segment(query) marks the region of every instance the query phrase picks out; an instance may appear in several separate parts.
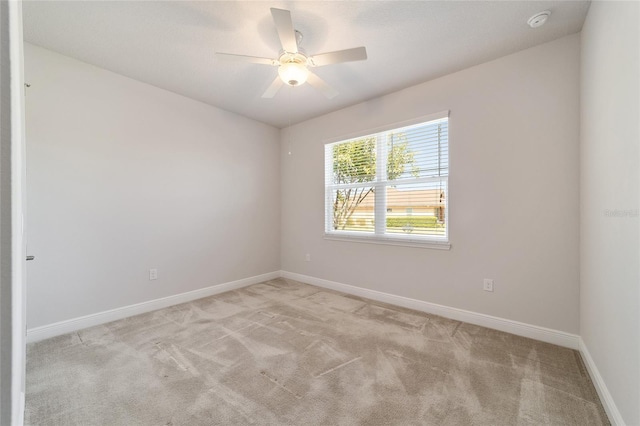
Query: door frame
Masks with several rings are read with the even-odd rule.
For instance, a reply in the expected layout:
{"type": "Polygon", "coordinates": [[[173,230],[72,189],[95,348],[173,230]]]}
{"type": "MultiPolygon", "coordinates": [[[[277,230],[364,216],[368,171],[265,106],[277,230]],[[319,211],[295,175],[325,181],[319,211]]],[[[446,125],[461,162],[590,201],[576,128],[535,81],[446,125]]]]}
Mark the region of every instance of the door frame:
{"type": "Polygon", "coordinates": [[[9,15],[11,98],[11,226],[12,285],[11,304],[12,330],[11,334],[12,346],[11,369],[11,425],[21,426],[24,422],[25,394],[26,336],[26,241],[25,237],[26,165],[25,119],[24,51],[23,36],[22,1],[10,0],[8,5],[9,15]]]}

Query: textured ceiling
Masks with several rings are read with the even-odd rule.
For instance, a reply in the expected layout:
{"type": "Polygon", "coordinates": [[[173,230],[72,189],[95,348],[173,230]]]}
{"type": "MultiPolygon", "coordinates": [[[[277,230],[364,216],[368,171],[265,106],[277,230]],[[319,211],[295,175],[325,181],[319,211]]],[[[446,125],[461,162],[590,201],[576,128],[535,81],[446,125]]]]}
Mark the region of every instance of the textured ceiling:
{"type": "Polygon", "coordinates": [[[590,3],[583,1],[429,1],[326,2],[304,1],[287,2],[93,1],[25,1],[23,7],[25,40],[32,43],[97,66],[278,127],[282,127],[404,88],[520,50],[580,31],[590,3]],[[303,46],[309,54],[314,54],[366,45],[369,60],[314,68],[315,73],[340,92],[338,96],[330,100],[308,85],[292,88],[286,86],[272,99],[262,99],[261,95],[277,75],[277,67],[215,59],[215,51],[275,58],[281,48],[270,12],[270,6],[291,10],[294,27],[304,34],[303,46]],[[548,24],[533,30],[525,23],[532,14],[546,9],[552,10],[548,24]]]}

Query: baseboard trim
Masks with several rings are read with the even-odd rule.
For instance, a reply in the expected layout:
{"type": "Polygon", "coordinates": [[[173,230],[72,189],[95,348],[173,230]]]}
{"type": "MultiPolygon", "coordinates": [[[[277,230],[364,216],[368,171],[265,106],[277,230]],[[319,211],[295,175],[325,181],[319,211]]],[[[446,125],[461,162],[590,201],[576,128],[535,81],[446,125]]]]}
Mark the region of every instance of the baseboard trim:
{"type": "Polygon", "coordinates": [[[497,330],[577,350],[580,348],[578,335],[488,315],[450,307],[433,303],[377,291],[300,274],[281,270],[282,277],[374,300],[420,311],[497,330]]]}
{"type": "Polygon", "coordinates": [[[625,426],[625,423],[597,367],[589,352],[584,340],[580,336],[579,341],[579,348],[588,371],[608,417],[612,425],[613,426],[625,426]]]}
{"type": "Polygon", "coordinates": [[[43,326],[27,329],[27,343],[31,343],[97,325],[175,305],[248,286],[280,277],[280,270],[263,274],[187,292],[149,301],[71,319],[43,326]]]}

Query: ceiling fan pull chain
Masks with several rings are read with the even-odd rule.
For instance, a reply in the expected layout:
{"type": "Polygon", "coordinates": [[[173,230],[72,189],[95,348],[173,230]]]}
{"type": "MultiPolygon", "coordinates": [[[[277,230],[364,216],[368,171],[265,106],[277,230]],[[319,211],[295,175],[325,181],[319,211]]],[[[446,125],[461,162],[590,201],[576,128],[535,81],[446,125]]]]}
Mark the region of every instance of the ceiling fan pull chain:
{"type": "Polygon", "coordinates": [[[288,128],[288,139],[289,137],[288,146],[288,155],[291,156],[292,154],[292,133],[291,124],[292,102],[292,93],[295,87],[296,86],[291,86],[291,88],[289,92],[289,107],[288,128]]]}

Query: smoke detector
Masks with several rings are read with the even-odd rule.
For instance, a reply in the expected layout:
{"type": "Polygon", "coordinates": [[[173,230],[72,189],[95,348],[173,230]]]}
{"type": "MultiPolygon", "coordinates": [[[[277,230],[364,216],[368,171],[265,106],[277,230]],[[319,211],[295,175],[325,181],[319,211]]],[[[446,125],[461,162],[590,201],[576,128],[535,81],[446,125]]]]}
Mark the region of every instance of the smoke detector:
{"type": "Polygon", "coordinates": [[[536,14],[529,18],[527,22],[530,27],[532,28],[536,28],[541,26],[547,21],[551,14],[550,10],[545,10],[547,11],[540,12],[536,14]]]}

